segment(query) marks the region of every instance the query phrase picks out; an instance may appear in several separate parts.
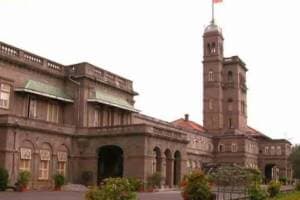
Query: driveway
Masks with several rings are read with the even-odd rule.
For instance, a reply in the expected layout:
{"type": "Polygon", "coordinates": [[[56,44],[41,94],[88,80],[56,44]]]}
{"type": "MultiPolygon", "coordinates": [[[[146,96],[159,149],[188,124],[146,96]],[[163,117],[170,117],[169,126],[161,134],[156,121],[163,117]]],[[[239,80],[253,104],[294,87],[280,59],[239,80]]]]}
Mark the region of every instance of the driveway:
{"type": "MultiPolygon", "coordinates": [[[[84,200],[84,193],[80,192],[26,192],[22,193],[16,192],[0,192],[0,200],[84,200]]],[[[168,192],[146,193],[139,193],[139,200],[182,200],[182,199],[179,192],[171,191],[173,192],[168,192]]]]}

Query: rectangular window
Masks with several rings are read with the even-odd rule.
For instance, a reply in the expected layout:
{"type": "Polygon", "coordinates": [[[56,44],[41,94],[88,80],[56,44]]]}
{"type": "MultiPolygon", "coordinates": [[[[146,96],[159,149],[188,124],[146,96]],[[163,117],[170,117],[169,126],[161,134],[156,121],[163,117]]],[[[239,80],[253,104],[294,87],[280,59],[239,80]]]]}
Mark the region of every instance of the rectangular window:
{"type": "Polygon", "coordinates": [[[59,121],[59,105],[52,103],[48,103],[47,116],[47,121],[58,123],[59,121]]]}
{"type": "Polygon", "coordinates": [[[64,176],[66,176],[66,162],[58,162],[58,173],[64,176]]]}
{"type": "Polygon", "coordinates": [[[0,84],[0,108],[2,108],[9,109],[10,95],[11,86],[7,84],[2,84],[4,83],[0,84]]]}
{"type": "Polygon", "coordinates": [[[94,112],[94,121],[93,125],[94,127],[98,127],[99,125],[99,110],[95,109],[94,112]]]}
{"type": "Polygon", "coordinates": [[[39,180],[48,180],[49,176],[49,161],[47,160],[42,160],[40,161],[39,172],[39,180]]]}
{"type": "Polygon", "coordinates": [[[30,97],[29,102],[29,112],[28,117],[31,118],[36,118],[37,116],[37,100],[35,99],[31,99],[30,97]]]}
{"type": "Polygon", "coordinates": [[[19,170],[22,171],[32,171],[30,170],[31,166],[31,149],[27,148],[21,148],[20,151],[20,157],[19,170]]]}

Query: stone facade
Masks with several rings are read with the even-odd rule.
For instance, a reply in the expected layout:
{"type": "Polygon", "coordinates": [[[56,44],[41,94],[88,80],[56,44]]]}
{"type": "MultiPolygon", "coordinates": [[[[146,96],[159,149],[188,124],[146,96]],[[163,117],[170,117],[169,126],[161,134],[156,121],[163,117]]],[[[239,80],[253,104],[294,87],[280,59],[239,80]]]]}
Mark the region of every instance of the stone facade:
{"type": "Polygon", "coordinates": [[[167,187],[172,187],[178,184],[183,175],[192,170],[206,168],[212,164],[236,164],[247,167],[261,169],[269,179],[280,176],[292,177],[291,167],[287,159],[291,149],[291,144],[285,140],[273,140],[247,125],[247,98],[246,75],[247,70],[242,60],[236,56],[228,58],[223,58],[223,37],[220,28],[213,24],[206,28],[204,35],[204,59],[203,63],[204,91],[204,127],[188,119],[188,115],[173,122],[162,121],[139,113],[134,107],[134,96],[138,94],[133,90],[132,81],[87,63],[82,63],[66,66],[9,45],[0,42],[0,166],[8,169],[12,183],[16,182],[20,170],[28,170],[32,173],[31,188],[53,188],[52,176],[57,173],[63,173],[67,178],[69,182],[95,184],[107,177],[123,176],[128,177],[136,177],[146,181],[148,176],[156,172],[160,172],[164,178],[161,184],[167,187]]]}

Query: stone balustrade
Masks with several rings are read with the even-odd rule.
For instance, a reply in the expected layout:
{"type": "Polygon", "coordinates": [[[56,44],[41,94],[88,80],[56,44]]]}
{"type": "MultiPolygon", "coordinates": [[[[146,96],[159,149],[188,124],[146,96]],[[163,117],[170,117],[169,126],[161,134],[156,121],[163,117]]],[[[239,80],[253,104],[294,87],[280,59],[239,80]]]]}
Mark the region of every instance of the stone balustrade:
{"type": "Polygon", "coordinates": [[[40,66],[41,69],[46,68],[50,70],[53,70],[58,72],[63,73],[63,65],[59,64],[49,60],[36,55],[17,48],[7,44],[0,42],[0,55],[7,56],[12,59],[17,59],[17,61],[22,61],[26,63],[30,63],[32,65],[36,66],[40,66]]]}

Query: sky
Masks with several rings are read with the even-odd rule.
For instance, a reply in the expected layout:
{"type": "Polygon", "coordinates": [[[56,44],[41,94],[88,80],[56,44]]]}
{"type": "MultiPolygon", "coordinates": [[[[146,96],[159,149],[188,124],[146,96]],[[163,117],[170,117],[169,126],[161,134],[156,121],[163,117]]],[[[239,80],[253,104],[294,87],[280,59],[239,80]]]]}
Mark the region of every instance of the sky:
{"type": "MultiPolygon", "coordinates": [[[[202,81],[202,37],[204,29],[209,23],[211,19],[211,0],[0,0],[0,41],[10,44],[66,65],[86,61],[134,81],[134,88],[139,94],[136,98],[135,106],[145,114],[167,121],[172,121],[182,117],[186,113],[190,114],[190,119],[202,124],[203,115],[202,110],[203,85],[202,81]]],[[[248,97],[248,124],[273,138],[285,138],[294,143],[300,143],[299,123],[300,125],[300,88],[300,70],[299,49],[300,45],[299,2],[295,0],[226,0],[221,4],[216,5],[216,22],[222,29],[225,40],[224,49],[226,57],[238,55],[246,64],[249,70],[247,75],[248,97]]]]}

